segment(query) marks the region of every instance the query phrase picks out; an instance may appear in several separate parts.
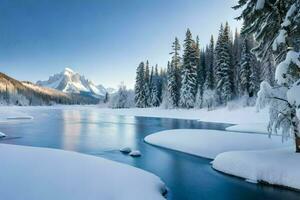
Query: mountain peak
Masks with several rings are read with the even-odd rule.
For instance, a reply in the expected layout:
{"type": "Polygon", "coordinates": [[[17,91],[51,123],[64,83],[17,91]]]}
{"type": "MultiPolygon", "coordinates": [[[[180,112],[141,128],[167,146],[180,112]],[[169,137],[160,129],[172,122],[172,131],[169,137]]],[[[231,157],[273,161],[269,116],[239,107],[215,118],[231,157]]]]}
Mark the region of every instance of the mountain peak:
{"type": "Polygon", "coordinates": [[[70,68],[66,67],[63,72],[67,72],[74,73],[74,71],[70,68]]]}
{"type": "Polygon", "coordinates": [[[45,81],[38,81],[37,84],[44,87],[52,88],[68,93],[75,93],[89,95],[96,97],[102,97],[106,94],[106,89],[97,86],[91,81],[87,79],[83,76],[78,73],[67,67],[66,67],[63,72],[56,74],[55,74],[45,81]]]}

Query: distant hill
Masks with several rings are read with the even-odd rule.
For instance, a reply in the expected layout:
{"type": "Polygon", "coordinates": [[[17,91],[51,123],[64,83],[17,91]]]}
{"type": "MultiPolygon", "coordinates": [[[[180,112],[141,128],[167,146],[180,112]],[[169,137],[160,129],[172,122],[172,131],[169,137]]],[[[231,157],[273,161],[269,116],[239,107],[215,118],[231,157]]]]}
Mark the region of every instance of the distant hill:
{"type": "Polygon", "coordinates": [[[71,94],[60,91],[54,89],[42,87],[37,85],[30,82],[22,82],[12,78],[3,73],[0,72],[0,105],[41,105],[64,104],[95,104],[99,102],[99,98],[95,98],[95,97],[78,94],[71,94]]]}
{"type": "Polygon", "coordinates": [[[65,68],[62,72],[55,74],[52,76],[50,76],[48,80],[44,81],[39,81],[38,80],[37,85],[62,91],[62,92],[74,94],[83,94],[86,96],[92,96],[97,98],[102,99],[108,91],[101,85],[97,86],[91,81],[87,79],[83,76],[69,68],[65,68]]]}

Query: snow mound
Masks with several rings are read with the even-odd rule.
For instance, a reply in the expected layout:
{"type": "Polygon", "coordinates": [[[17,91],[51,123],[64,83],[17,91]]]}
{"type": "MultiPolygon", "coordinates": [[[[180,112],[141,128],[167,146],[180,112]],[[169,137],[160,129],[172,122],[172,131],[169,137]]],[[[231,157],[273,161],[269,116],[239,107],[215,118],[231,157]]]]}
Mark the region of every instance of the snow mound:
{"type": "Polygon", "coordinates": [[[81,200],[85,199],[94,200],[105,199],[128,200],[163,200],[162,192],[166,190],[163,182],[156,176],[143,170],[103,158],[72,152],[45,148],[29,147],[14,145],[0,144],[0,150],[1,170],[0,177],[1,199],[55,200],[81,200]]]}
{"type": "Polygon", "coordinates": [[[120,151],[120,152],[124,153],[128,153],[127,154],[131,152],[132,151],[131,148],[127,147],[123,147],[125,148],[121,148],[120,151]]]}
{"type": "Polygon", "coordinates": [[[286,186],[291,188],[300,189],[300,174],[299,170],[300,160],[300,155],[294,152],[294,148],[281,148],[283,149],[278,149],[259,151],[238,151],[226,152],[218,155],[213,162],[213,168],[224,173],[236,176],[250,180],[253,182],[257,182],[261,181],[266,182],[270,184],[286,186]]]}
{"type": "Polygon", "coordinates": [[[154,145],[171,149],[194,155],[213,159],[219,154],[224,152],[236,150],[257,150],[279,148],[293,145],[291,140],[282,144],[282,140],[281,136],[272,136],[270,139],[267,135],[250,133],[252,134],[224,131],[215,130],[195,129],[177,129],[175,130],[170,130],[158,132],[147,136],[145,139],[146,142],[154,145]]]}
{"type": "Polygon", "coordinates": [[[141,152],[138,150],[134,150],[130,152],[129,155],[133,157],[140,157],[141,156],[141,152]]]}

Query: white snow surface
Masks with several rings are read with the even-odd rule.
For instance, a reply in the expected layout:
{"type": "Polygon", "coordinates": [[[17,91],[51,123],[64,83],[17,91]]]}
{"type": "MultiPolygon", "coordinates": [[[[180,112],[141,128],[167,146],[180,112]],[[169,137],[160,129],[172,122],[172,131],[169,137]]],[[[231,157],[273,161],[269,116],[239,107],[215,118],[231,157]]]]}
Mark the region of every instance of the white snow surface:
{"type": "Polygon", "coordinates": [[[165,186],[160,178],[150,173],[137,168],[98,157],[72,152],[45,148],[29,147],[14,145],[0,144],[0,150],[1,170],[0,177],[1,199],[7,199],[19,200],[23,199],[38,200],[65,200],[69,199],[76,200],[81,200],[85,199],[94,200],[104,199],[111,200],[138,200],[142,199],[147,200],[163,200],[161,193],[165,186]]]}
{"type": "Polygon", "coordinates": [[[277,185],[281,185],[297,189],[300,189],[300,174],[299,170],[300,162],[300,154],[295,152],[294,148],[282,148],[278,149],[255,151],[235,151],[222,153],[217,156],[213,162],[213,168],[222,172],[244,178],[253,181],[262,181],[277,185]]]}
{"type": "Polygon", "coordinates": [[[239,132],[256,133],[269,134],[268,131],[268,123],[242,123],[244,124],[239,124],[227,127],[226,130],[229,131],[239,132]]]}
{"type": "Polygon", "coordinates": [[[151,144],[175,150],[194,155],[213,159],[219,154],[224,152],[238,150],[257,150],[279,148],[293,145],[292,144],[292,141],[282,143],[282,138],[279,136],[272,136],[270,139],[267,135],[261,134],[252,134],[234,132],[214,130],[196,129],[176,129],[174,130],[168,130],[155,133],[147,136],[145,139],[146,142],[151,144]]]}

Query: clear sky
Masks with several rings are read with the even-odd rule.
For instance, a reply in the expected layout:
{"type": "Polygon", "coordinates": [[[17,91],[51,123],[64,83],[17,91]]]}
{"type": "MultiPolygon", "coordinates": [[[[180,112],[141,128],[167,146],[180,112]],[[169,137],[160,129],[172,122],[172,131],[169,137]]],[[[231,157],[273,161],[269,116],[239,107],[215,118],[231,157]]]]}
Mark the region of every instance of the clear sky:
{"type": "Polygon", "coordinates": [[[34,82],[47,79],[50,75],[62,71],[65,67],[69,67],[85,76],[96,83],[109,87],[117,87],[122,80],[130,88],[134,86],[135,70],[140,61],[148,59],[151,65],[165,66],[170,57],[169,54],[174,37],[178,36],[182,45],[186,29],[190,28],[194,36],[199,35],[201,47],[205,46],[208,42],[211,34],[217,35],[220,23],[228,21],[232,29],[239,28],[241,23],[233,19],[239,13],[231,9],[236,0],[25,0],[0,0],[0,71],[5,73],[19,80],[28,80],[34,82]]]}

